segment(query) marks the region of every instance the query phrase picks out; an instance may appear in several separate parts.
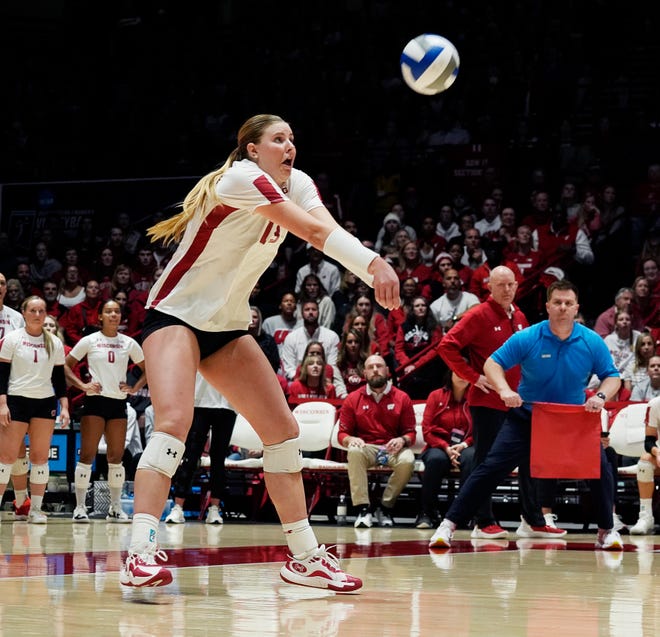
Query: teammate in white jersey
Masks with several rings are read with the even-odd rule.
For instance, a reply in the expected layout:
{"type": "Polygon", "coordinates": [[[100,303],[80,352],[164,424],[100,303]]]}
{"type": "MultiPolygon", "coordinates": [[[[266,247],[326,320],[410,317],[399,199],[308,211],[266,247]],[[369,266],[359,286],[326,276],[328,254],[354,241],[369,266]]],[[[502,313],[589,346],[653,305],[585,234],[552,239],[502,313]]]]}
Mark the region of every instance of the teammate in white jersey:
{"type": "MultiPolygon", "coordinates": [[[[11,478],[15,498],[13,504],[15,520],[27,520],[31,503],[28,496],[27,481],[27,475],[29,467],[25,445],[23,440],[16,460],[12,469],[11,478]]],[[[7,281],[5,275],[0,272],[0,340],[11,331],[23,327],[25,323],[22,315],[14,309],[4,305],[4,300],[7,290],[7,281]]]]}
{"type": "Polygon", "coordinates": [[[29,440],[31,468],[30,476],[31,492],[31,503],[28,515],[28,522],[42,524],[48,521],[41,509],[49,474],[48,460],[58,401],[62,426],[68,426],[69,417],[64,370],[64,348],[62,343],[42,328],[47,314],[45,301],[38,296],[31,296],[23,301],[22,310],[25,326],[7,334],[0,343],[0,499],[6,489],[12,469],[26,434],[29,440]]]}
{"type": "Polygon", "coordinates": [[[256,341],[245,332],[250,322],[249,295],[259,278],[273,260],[288,230],[315,246],[374,286],[376,300],[387,309],[399,306],[399,279],[388,263],[339,226],[323,204],[311,178],[293,167],[296,153],[291,126],[275,115],[256,115],[245,122],[238,132],[238,145],[221,167],[202,178],[184,200],[182,213],[149,229],[152,240],[180,241],[176,252],[151,290],[142,334],[150,392],[155,415],[155,432],[149,440],[136,472],[133,525],[129,554],[119,580],[127,586],[156,586],[171,583],[173,574],[161,563],[167,556],[158,549],[157,531],[172,477],[184,453],[184,441],[192,419],[197,369],[251,424],[264,442],[263,456],[266,486],[279,516],[291,555],[279,573],[286,582],[344,592],[358,590],[362,581],[341,571],[336,557],[319,545],[308,519],[302,478],[298,427],[274,373],[256,341]],[[259,395],[255,400],[254,379],[259,379],[259,395]]]}
{"type": "Polygon", "coordinates": [[[90,482],[93,461],[97,453],[101,436],[105,435],[107,445],[108,479],[111,501],[106,520],[110,522],[126,523],[130,520],[121,507],[121,494],[125,479],[125,469],[121,461],[124,453],[127,422],[126,396],[138,392],[146,383],[144,371],[144,355],[141,347],[134,339],[119,332],[121,320],[121,308],[117,302],[111,299],[101,304],[100,315],[101,330],[80,339],[66,357],[65,375],[69,384],[85,392],[81,422],[81,441],[80,458],[75,470],[76,506],[73,513],[73,523],[89,523],[85,502],[90,482]],[[85,383],[73,371],[76,365],[86,357],[91,380],[85,383]],[[143,372],[133,386],[126,383],[128,367],[131,362],[138,366],[143,372]]]}

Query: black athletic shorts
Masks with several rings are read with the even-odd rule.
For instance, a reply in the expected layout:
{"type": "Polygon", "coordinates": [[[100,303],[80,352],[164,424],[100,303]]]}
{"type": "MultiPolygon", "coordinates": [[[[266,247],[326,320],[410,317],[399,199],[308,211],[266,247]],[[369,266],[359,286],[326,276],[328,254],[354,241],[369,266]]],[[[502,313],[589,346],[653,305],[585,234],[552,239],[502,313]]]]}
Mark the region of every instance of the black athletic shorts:
{"type": "Polygon", "coordinates": [[[106,420],[123,419],[127,419],[126,399],[117,399],[101,396],[85,396],[81,416],[95,416],[103,418],[106,420]]]}
{"type": "Polygon", "coordinates": [[[11,420],[20,422],[29,423],[32,418],[37,418],[55,420],[57,412],[57,400],[55,396],[41,399],[31,398],[13,395],[7,395],[7,405],[10,412],[11,420]]]}
{"type": "Polygon", "coordinates": [[[202,360],[213,354],[232,341],[244,335],[248,334],[247,330],[239,330],[216,332],[203,331],[191,326],[179,318],[169,315],[154,309],[148,309],[144,320],[141,334],[141,338],[143,343],[150,334],[162,328],[173,325],[182,325],[188,328],[195,334],[200,350],[200,359],[202,360]]]}

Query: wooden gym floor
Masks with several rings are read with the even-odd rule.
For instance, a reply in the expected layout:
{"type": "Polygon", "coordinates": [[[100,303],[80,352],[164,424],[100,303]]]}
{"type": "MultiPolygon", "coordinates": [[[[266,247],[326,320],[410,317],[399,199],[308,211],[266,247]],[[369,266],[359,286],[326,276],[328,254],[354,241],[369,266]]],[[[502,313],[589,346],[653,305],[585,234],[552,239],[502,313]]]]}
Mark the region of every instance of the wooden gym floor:
{"type": "Polygon", "coordinates": [[[197,521],[175,526],[161,524],[160,542],[175,569],[175,583],[162,589],[122,590],[117,577],[131,527],[97,520],[88,525],[73,525],[68,518],[52,516],[46,526],[40,526],[4,519],[0,524],[0,637],[29,635],[70,637],[198,635],[316,637],[350,636],[417,637],[444,635],[547,637],[656,636],[660,633],[660,560],[653,561],[660,544],[658,536],[624,536],[625,552],[611,553],[593,550],[594,533],[570,532],[565,541],[523,540],[514,536],[515,525],[508,525],[511,539],[492,542],[470,540],[469,531],[458,531],[453,549],[429,551],[427,544],[432,531],[421,531],[410,527],[359,529],[320,523],[314,525],[320,542],[336,546],[345,568],[366,582],[360,594],[344,595],[287,585],[277,575],[286,551],[279,525],[231,521],[214,528],[197,521]]]}

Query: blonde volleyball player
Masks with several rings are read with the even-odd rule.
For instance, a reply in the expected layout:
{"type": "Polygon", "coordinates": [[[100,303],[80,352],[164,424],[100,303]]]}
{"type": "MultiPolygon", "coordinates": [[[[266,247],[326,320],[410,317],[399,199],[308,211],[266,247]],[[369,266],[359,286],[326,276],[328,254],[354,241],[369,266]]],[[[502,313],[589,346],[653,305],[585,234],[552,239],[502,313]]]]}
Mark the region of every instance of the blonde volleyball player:
{"type": "Polygon", "coordinates": [[[29,440],[31,468],[30,472],[31,502],[27,518],[29,523],[44,524],[48,521],[41,508],[49,476],[48,460],[58,401],[62,426],[67,426],[69,422],[68,403],[64,370],[64,347],[61,341],[43,329],[46,314],[46,302],[38,296],[31,296],[24,300],[21,307],[25,326],[9,333],[2,339],[0,347],[0,498],[4,493],[13,467],[26,434],[29,440]]]}
{"type": "Polygon", "coordinates": [[[65,372],[69,384],[85,392],[81,422],[81,441],[80,458],[75,470],[75,484],[76,504],[72,519],[74,523],[89,523],[85,501],[91,478],[92,464],[97,453],[101,436],[105,435],[107,446],[108,479],[111,501],[106,520],[110,522],[129,523],[128,515],[121,509],[121,494],[125,479],[125,469],[121,461],[124,453],[127,422],[126,396],[136,392],[146,384],[146,377],[144,373],[144,354],[139,344],[132,338],[119,332],[119,327],[122,319],[120,306],[115,300],[107,300],[101,305],[99,317],[101,329],[80,339],[67,356],[65,372]],[[86,357],[91,379],[88,383],[83,381],[72,371],[76,365],[86,357]],[[132,387],[126,383],[127,372],[130,361],[138,366],[143,373],[132,387]]]}
{"type": "Polygon", "coordinates": [[[238,145],[221,167],[202,178],[185,199],[182,213],[149,229],[152,240],[180,241],[177,250],[150,292],[142,335],[151,397],[155,414],[155,430],[140,460],[135,481],[134,512],[129,553],[119,581],[128,586],[156,586],[171,583],[173,574],[161,562],[167,557],[157,544],[158,523],[168,494],[171,479],[183,455],[185,438],[192,419],[197,369],[252,425],[264,443],[263,459],[267,489],[280,518],[290,554],[279,575],[290,583],[348,593],[362,587],[361,580],[342,571],[336,557],[319,544],[308,520],[302,479],[298,428],[274,373],[257,342],[246,332],[250,322],[249,293],[273,259],[288,230],[313,245],[373,285],[377,302],[389,309],[399,306],[399,286],[397,274],[385,261],[340,227],[325,207],[311,178],[293,167],[296,153],[291,126],[276,115],[257,115],[244,122],[238,133],[238,145]],[[254,380],[259,378],[259,400],[254,400],[254,380]]]}

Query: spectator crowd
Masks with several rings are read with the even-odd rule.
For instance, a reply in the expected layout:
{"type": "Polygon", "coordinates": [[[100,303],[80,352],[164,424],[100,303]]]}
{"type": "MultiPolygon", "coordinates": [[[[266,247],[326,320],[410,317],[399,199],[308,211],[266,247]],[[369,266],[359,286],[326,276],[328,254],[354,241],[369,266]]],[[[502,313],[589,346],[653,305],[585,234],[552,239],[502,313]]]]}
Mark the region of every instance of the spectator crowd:
{"type": "MultiPolygon", "coordinates": [[[[578,193],[575,185],[566,181],[557,191],[542,187],[529,193],[527,209],[514,209],[500,187],[474,202],[464,197],[447,201],[437,211],[430,209],[409,222],[404,204],[398,201],[382,218],[381,228],[375,233],[361,232],[361,219],[343,219],[344,227],[391,262],[401,281],[401,307],[388,313],[377,305],[368,286],[310,245],[288,236],[274,261],[251,293],[252,321],[248,329],[264,350],[292,407],[308,399],[331,400],[340,407],[348,397],[368,384],[367,360],[374,355],[383,360],[391,384],[412,400],[427,401],[432,393],[451,388],[446,364],[440,355],[444,338],[467,312],[491,299],[491,270],[504,265],[512,272],[518,287],[514,301],[530,325],[544,319],[546,288],[554,281],[565,279],[575,282],[581,291],[581,320],[603,338],[624,381],[618,399],[648,400],[657,395],[649,365],[660,343],[660,232],[650,225],[639,238],[639,253],[627,252],[632,228],[627,202],[613,202],[613,184],[578,193]],[[605,275],[615,250],[622,258],[617,277],[610,281],[605,275]]],[[[6,307],[20,311],[24,299],[34,295],[44,298],[50,319],[68,350],[100,326],[99,308],[110,298],[122,309],[118,331],[140,342],[145,299],[172,253],[174,247],[150,244],[144,228],[134,226],[127,214],[119,214],[105,234],[92,231],[84,242],[64,241],[49,230],[35,237],[30,254],[5,254],[6,307]]],[[[127,399],[138,407],[137,417],[144,428],[144,413],[148,403],[148,387],[127,399]]],[[[648,170],[649,198],[660,193],[660,167],[653,165],[648,170]]],[[[75,369],[83,384],[87,370],[83,360],[75,369]]],[[[80,400],[70,388],[73,420],[80,400]]],[[[459,411],[466,402],[464,396],[456,402],[459,411]]],[[[468,427],[459,442],[470,439],[468,427]]],[[[435,522],[435,511],[423,514],[435,522]]]]}

